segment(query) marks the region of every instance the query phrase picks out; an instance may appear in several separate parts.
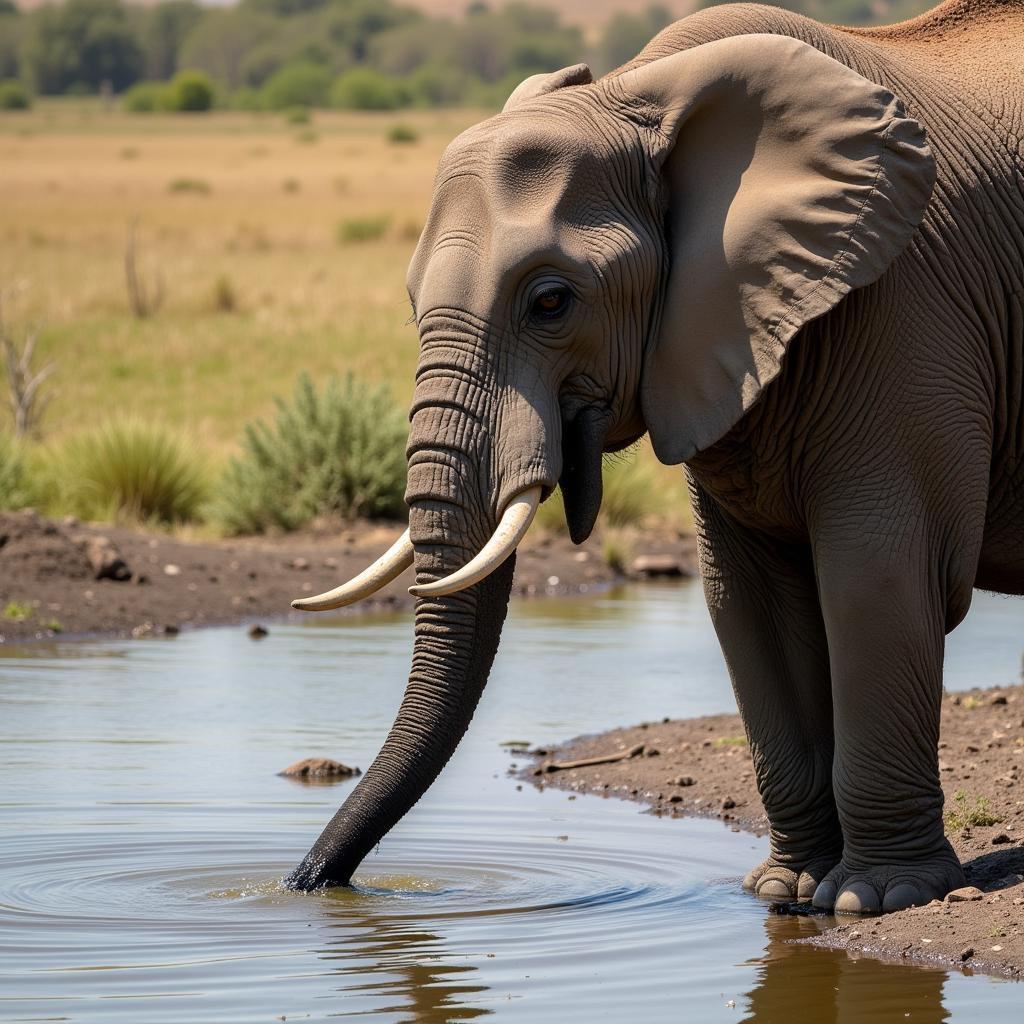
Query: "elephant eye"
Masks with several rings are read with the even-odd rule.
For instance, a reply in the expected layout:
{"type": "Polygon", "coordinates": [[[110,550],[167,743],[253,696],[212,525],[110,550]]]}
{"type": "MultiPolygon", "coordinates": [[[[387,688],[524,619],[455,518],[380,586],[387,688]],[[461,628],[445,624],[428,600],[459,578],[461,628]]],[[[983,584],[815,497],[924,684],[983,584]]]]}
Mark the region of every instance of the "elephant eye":
{"type": "Polygon", "coordinates": [[[542,291],[533,301],[531,312],[533,316],[539,319],[549,320],[559,317],[565,313],[570,303],[570,293],[568,288],[562,287],[549,287],[542,291]]]}

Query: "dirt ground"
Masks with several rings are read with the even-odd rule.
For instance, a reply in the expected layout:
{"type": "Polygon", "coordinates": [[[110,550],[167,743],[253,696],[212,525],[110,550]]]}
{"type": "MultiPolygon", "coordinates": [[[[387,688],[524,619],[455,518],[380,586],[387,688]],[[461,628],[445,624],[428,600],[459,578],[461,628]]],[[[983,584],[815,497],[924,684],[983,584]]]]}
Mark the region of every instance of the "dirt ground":
{"type": "MultiPolygon", "coordinates": [[[[53,522],[30,510],[0,514],[0,643],[47,638],[56,635],[112,635],[141,637],[205,625],[262,622],[307,614],[290,611],[290,600],[328,590],[362,570],[394,541],[402,526],[363,523],[301,534],[222,541],[191,541],[164,533],[116,527],[89,527],[73,521],[53,522]]],[[[515,577],[515,593],[525,596],[578,593],[623,579],[621,573],[605,564],[599,536],[578,549],[565,537],[529,535],[521,550],[515,577]]],[[[671,533],[638,535],[629,542],[631,567],[638,559],[670,573],[691,574],[697,570],[693,537],[671,533]]],[[[406,590],[412,582],[411,570],[371,599],[335,615],[413,604],[406,590]]]]}
{"type": "MultiPolygon", "coordinates": [[[[950,966],[972,971],[1024,979],[1024,686],[1018,685],[944,696],[940,748],[940,772],[946,800],[947,833],[964,865],[968,885],[979,891],[963,893],[965,899],[940,901],[896,913],[860,918],[838,918],[836,924],[815,937],[798,941],[884,958],[950,966]]],[[[606,793],[648,804],[655,814],[715,816],[739,829],[765,834],[768,826],[756,788],[750,756],[739,715],[724,715],[687,720],[647,723],[574,740],[560,747],[533,751],[534,763],[525,773],[535,784],[593,793],[606,793]],[[634,755],[616,762],[552,771],[549,765],[630,751],[634,755]]]]}

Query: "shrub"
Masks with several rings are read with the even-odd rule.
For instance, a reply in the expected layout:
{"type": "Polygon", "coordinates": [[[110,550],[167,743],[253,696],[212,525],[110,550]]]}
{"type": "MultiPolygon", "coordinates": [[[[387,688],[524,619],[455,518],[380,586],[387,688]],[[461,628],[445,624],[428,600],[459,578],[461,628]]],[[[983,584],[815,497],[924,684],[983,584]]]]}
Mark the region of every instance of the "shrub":
{"type": "Polygon", "coordinates": [[[311,117],[309,108],[305,106],[294,106],[287,109],[284,114],[286,123],[294,125],[305,125],[310,123],[311,117]]]}
{"type": "Polygon", "coordinates": [[[33,503],[22,450],[16,442],[9,438],[0,435],[0,509],[17,509],[33,503]]]}
{"type": "Polygon", "coordinates": [[[178,112],[202,112],[210,110],[214,104],[216,92],[213,80],[202,71],[184,70],[177,73],[166,88],[165,99],[167,109],[178,112]]]}
{"type": "Polygon", "coordinates": [[[349,376],[343,383],[331,378],[322,392],[318,392],[305,373],[298,380],[291,404],[279,399],[274,425],[259,421],[246,426],[242,455],[230,461],[211,514],[226,532],[233,534],[262,532],[270,528],[295,529],[322,515],[381,517],[401,516],[404,512],[406,418],[384,389],[369,389],[349,376]]]}
{"type": "Polygon", "coordinates": [[[367,68],[354,68],[345,72],[336,79],[330,91],[330,102],[332,106],[345,109],[372,110],[392,110],[408,105],[410,98],[406,89],[398,79],[367,68]]]}
{"type": "Polygon", "coordinates": [[[408,125],[399,123],[391,127],[387,134],[388,141],[393,144],[408,144],[418,142],[419,136],[415,129],[408,125]]]}
{"type": "Polygon", "coordinates": [[[379,239],[387,232],[390,220],[387,214],[378,215],[344,220],[339,225],[337,231],[337,240],[342,244],[371,241],[379,239]]]}
{"type": "Polygon", "coordinates": [[[260,91],[262,104],[265,108],[273,110],[282,110],[299,107],[321,106],[325,103],[331,84],[331,75],[323,66],[307,61],[297,61],[286,65],[277,70],[264,84],[260,91]]]}
{"type": "Polygon", "coordinates": [[[200,194],[208,194],[211,190],[209,183],[202,179],[184,177],[171,180],[168,185],[168,190],[171,192],[184,193],[188,192],[200,194]]]}
{"type": "Polygon", "coordinates": [[[948,832],[953,832],[970,826],[983,827],[997,824],[1003,821],[1002,817],[992,812],[990,808],[990,802],[986,796],[978,796],[972,802],[967,792],[961,789],[954,792],[953,807],[947,810],[944,815],[944,823],[948,832]]]}
{"type": "Polygon", "coordinates": [[[25,110],[31,106],[31,97],[24,85],[15,79],[0,80],[0,110],[25,110]]]}
{"type": "Polygon", "coordinates": [[[124,109],[130,112],[149,113],[168,109],[168,100],[167,96],[168,88],[165,82],[143,81],[135,84],[125,92],[122,98],[124,109]]]}
{"type": "Polygon", "coordinates": [[[53,475],[60,489],[56,499],[63,509],[84,519],[121,519],[174,523],[194,519],[207,495],[207,479],[204,465],[178,434],[163,428],[131,420],[122,420],[109,423],[89,433],[72,438],[55,454],[56,470],[53,475]]]}
{"type": "Polygon", "coordinates": [[[214,282],[212,294],[212,306],[215,312],[227,313],[236,311],[238,307],[238,300],[235,288],[231,280],[227,275],[220,274],[214,282]]]}

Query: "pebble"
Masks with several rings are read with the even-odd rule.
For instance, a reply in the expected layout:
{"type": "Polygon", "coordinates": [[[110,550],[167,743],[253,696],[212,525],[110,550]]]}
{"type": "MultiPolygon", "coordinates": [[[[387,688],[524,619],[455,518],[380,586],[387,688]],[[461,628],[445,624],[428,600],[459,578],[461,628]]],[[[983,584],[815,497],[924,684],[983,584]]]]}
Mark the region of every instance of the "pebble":
{"type": "Polygon", "coordinates": [[[1011,837],[1004,832],[1000,832],[991,838],[991,845],[1000,845],[1012,842],[1011,837]]]}
{"type": "Polygon", "coordinates": [[[969,959],[974,956],[975,951],[973,947],[965,947],[960,953],[960,957],[961,961],[965,961],[969,959]]]}
{"type": "Polygon", "coordinates": [[[169,563],[164,565],[163,571],[166,576],[177,576],[181,574],[181,569],[177,564],[169,563]]]}
{"type": "Polygon", "coordinates": [[[253,624],[248,629],[247,634],[251,639],[258,640],[263,638],[269,635],[269,631],[264,627],[258,624],[253,624]]]}
{"type": "Polygon", "coordinates": [[[695,780],[693,777],[686,775],[681,775],[673,780],[673,784],[682,787],[689,787],[695,785],[695,780]]]}

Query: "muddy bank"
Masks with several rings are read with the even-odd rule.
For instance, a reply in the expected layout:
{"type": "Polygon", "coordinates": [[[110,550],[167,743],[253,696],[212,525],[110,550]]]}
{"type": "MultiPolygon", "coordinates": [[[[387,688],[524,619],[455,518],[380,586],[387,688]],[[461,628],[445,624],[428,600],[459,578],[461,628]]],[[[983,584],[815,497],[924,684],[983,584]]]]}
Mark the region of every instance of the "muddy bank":
{"type": "MultiPolygon", "coordinates": [[[[319,532],[232,540],[192,540],[165,533],[109,526],[97,527],[70,521],[55,522],[27,510],[0,514],[0,643],[45,638],[58,634],[138,636],[169,634],[186,627],[249,622],[301,615],[290,610],[290,600],[328,590],[363,569],[392,543],[403,528],[398,524],[360,523],[319,532]]],[[[576,593],[622,580],[624,573],[605,564],[599,535],[578,549],[564,536],[534,535],[526,539],[517,564],[515,591],[524,596],[576,593]]],[[[691,537],[665,531],[638,534],[628,540],[627,570],[693,574],[696,570],[695,544],[691,537]]],[[[406,588],[413,582],[411,570],[371,599],[335,615],[413,605],[406,588]]]]}
{"type": "MultiPolygon", "coordinates": [[[[891,959],[943,965],[1024,979],[1024,685],[946,695],[943,702],[940,767],[946,802],[947,833],[965,868],[968,885],[978,890],[963,897],[873,918],[838,918],[836,925],[803,942],[891,959]]],[[[764,834],[768,826],[755,784],[751,760],[738,714],[644,724],[571,741],[560,747],[537,751],[525,775],[538,785],[619,796],[649,805],[654,813],[673,816],[684,814],[718,817],[734,828],[764,834]],[[620,760],[550,771],[551,765],[627,754],[620,760]]]]}

